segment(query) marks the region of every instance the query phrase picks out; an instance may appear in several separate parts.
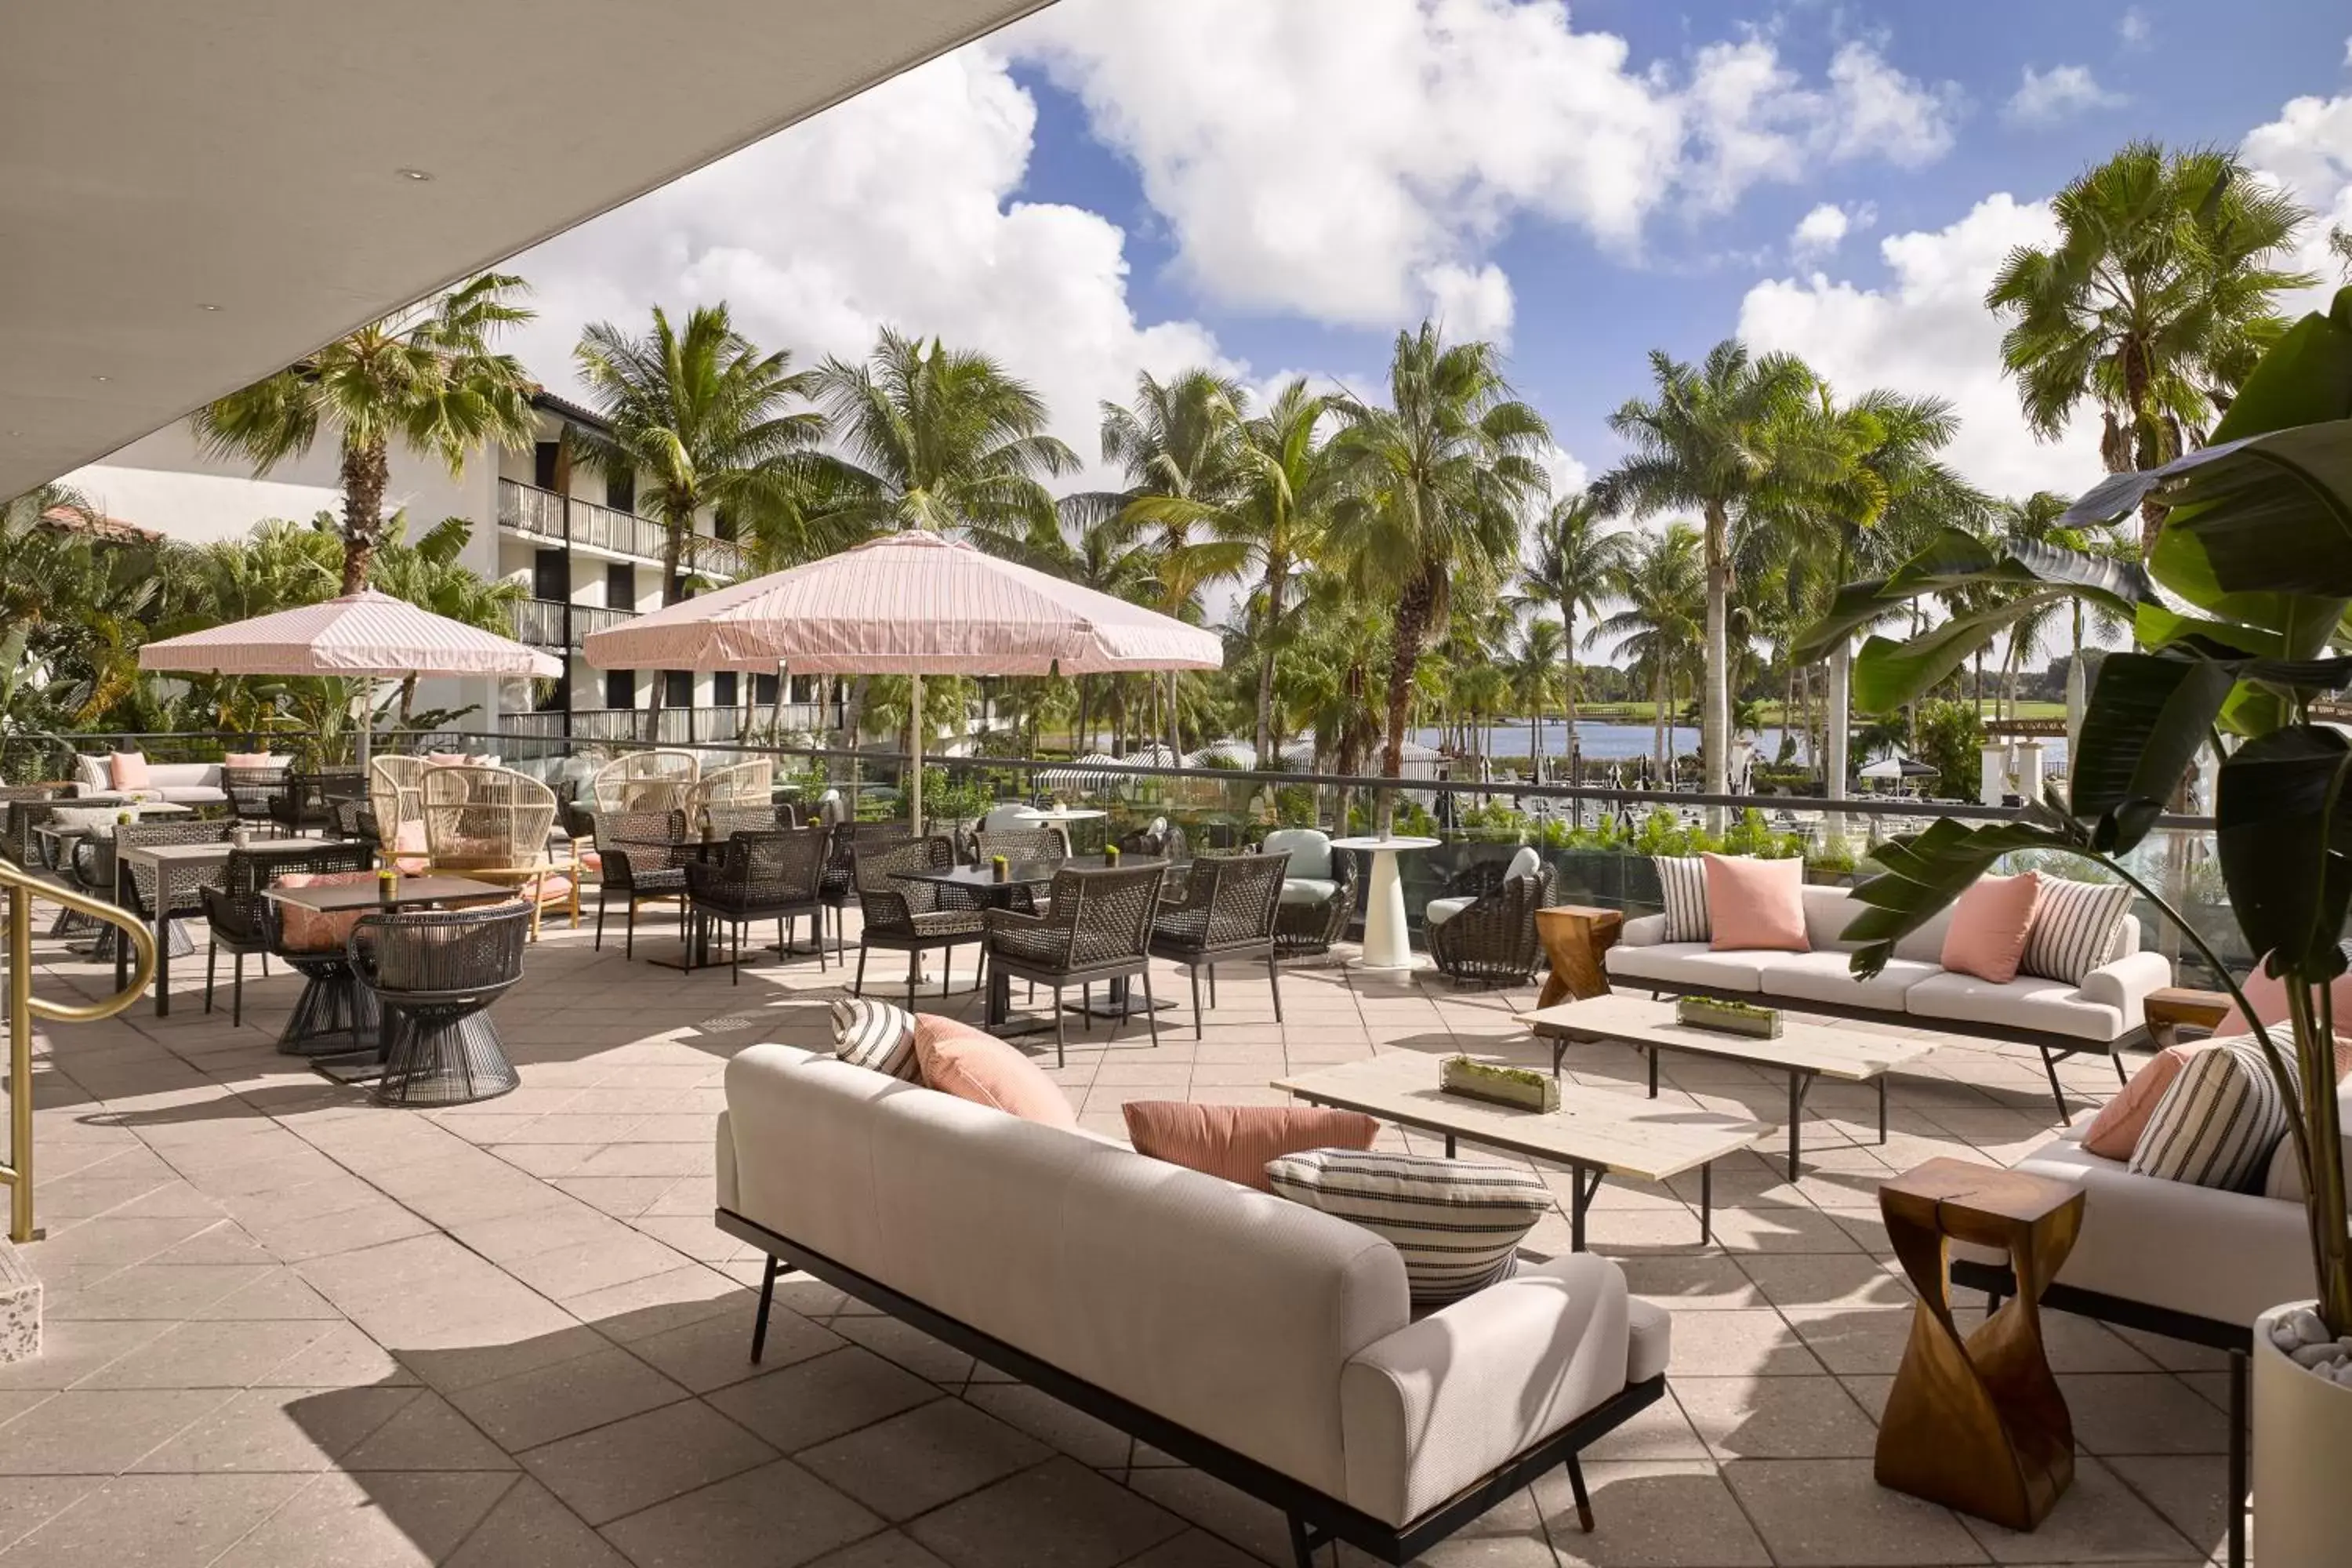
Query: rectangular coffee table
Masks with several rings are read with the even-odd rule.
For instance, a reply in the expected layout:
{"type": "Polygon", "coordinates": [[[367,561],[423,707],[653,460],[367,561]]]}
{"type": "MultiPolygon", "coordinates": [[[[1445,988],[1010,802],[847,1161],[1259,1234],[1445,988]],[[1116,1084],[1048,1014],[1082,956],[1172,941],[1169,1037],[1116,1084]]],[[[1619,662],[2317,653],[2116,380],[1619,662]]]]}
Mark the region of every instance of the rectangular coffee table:
{"type": "Polygon", "coordinates": [[[1771,1130],[1765,1124],[1687,1110],[1662,1110],[1627,1094],[1562,1085],[1559,1110],[1548,1112],[1515,1109],[1444,1092],[1438,1088],[1439,1056],[1393,1050],[1372,1058],[1286,1077],[1272,1085],[1312,1104],[1340,1108],[1443,1135],[1449,1158],[1461,1139],[1571,1169],[1575,1194],[1570,1211],[1573,1250],[1584,1250],[1587,1212],[1604,1177],[1611,1174],[1657,1184],[1694,1168],[1700,1169],[1702,1241],[1711,1240],[1712,1163],[1720,1157],[1748,1148],[1771,1130]]]}
{"type": "Polygon", "coordinates": [[[1788,1075],[1789,1179],[1798,1176],[1804,1099],[1817,1077],[1876,1085],[1880,1144],[1887,1139],[1885,1072],[1932,1052],[1935,1045],[1885,1034],[1846,1020],[1813,1017],[1782,1006],[1782,1034],[1777,1038],[1759,1038],[1677,1023],[1673,1001],[1611,994],[1517,1015],[1516,1020],[1552,1043],[1553,1071],[1557,1077],[1568,1045],[1577,1041],[1607,1041],[1633,1046],[1649,1054],[1649,1096],[1657,1097],[1659,1053],[1671,1049],[1732,1061],[1788,1075]]]}

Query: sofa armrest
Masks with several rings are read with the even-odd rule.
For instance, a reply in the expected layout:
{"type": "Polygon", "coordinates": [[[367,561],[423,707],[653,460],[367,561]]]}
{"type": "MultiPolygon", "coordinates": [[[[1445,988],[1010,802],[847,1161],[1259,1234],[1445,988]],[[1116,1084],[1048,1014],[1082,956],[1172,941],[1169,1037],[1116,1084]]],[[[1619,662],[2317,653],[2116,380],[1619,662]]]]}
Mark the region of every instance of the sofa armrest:
{"type": "Polygon", "coordinates": [[[2081,989],[2085,1000],[2118,1008],[2123,1012],[2125,1031],[2127,1035],[2142,1026],[2146,997],[2172,983],[2171,964],[2161,952],[2142,950],[2095,969],[2085,975],[2081,989]]]}
{"type": "Polygon", "coordinates": [[[1618,936],[1620,944],[1629,946],[1650,946],[1664,942],[1667,917],[1661,913],[1636,918],[1624,922],[1618,936]]]}
{"type": "Polygon", "coordinates": [[[1517,1276],[1442,1309],[1367,1346],[1345,1365],[1339,1392],[1350,1504],[1392,1525],[1413,1518],[1623,1389],[1629,1378],[1629,1297],[1618,1266],[1586,1253],[1522,1266],[1517,1276]]]}

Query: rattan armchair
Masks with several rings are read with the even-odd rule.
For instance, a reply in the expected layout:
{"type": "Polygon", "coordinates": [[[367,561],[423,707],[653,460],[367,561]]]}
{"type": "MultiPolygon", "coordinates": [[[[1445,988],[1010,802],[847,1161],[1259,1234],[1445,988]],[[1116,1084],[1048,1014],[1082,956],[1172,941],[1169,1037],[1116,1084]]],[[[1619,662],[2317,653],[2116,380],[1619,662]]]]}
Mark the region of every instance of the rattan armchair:
{"type": "Polygon", "coordinates": [[[232,818],[242,826],[266,827],[275,834],[280,826],[272,811],[272,800],[283,787],[291,764],[279,763],[264,765],[223,766],[221,787],[227,797],[232,818]]]}
{"type": "Polygon", "coordinates": [[[688,813],[686,819],[690,831],[698,829],[713,840],[723,840],[742,832],[772,833],[794,828],[788,807],[765,804],[711,805],[688,813]]]}
{"type": "Polygon", "coordinates": [[[952,842],[942,835],[919,839],[905,838],[853,850],[853,870],[861,909],[861,943],[853,994],[861,995],[867,955],[874,947],[908,953],[908,1007],[913,1009],[917,986],[917,953],[943,949],[942,989],[951,981],[952,952],[958,944],[982,942],[985,930],[982,911],[953,897],[937,883],[907,879],[899,872],[950,869],[956,863],[952,842]]]}
{"type": "Polygon", "coordinates": [[[1275,939],[1278,955],[1307,956],[1325,953],[1343,937],[1355,908],[1358,873],[1354,855],[1332,850],[1329,837],[1315,829],[1289,828],[1268,834],[1261,847],[1266,853],[1288,853],[1291,861],[1276,918],[1275,939]]]}
{"type": "Polygon", "coordinates": [[[1053,987],[1057,1066],[1066,1065],[1066,1017],[1061,995],[1066,986],[1076,984],[1089,993],[1093,983],[1141,978],[1153,1045],[1159,1042],[1150,973],[1149,946],[1166,866],[1155,862],[1145,866],[1094,868],[1062,868],[1053,880],[1048,911],[1037,915],[1001,910],[987,911],[983,959],[1005,978],[1023,978],[1053,987]]]}
{"type": "Polygon", "coordinates": [[[1282,1019],[1275,937],[1276,911],[1289,856],[1278,853],[1203,858],[1191,862],[1179,892],[1163,902],[1154,921],[1149,949],[1150,955],[1185,964],[1190,972],[1196,1038],[1202,1037],[1201,979],[1204,969],[1209,976],[1211,1005],[1214,1005],[1216,963],[1263,959],[1272,990],[1276,1021],[1282,1019]]]}
{"type": "Polygon", "coordinates": [[[5,832],[0,832],[0,857],[27,868],[43,869],[43,858],[33,833],[34,826],[46,819],[53,805],[66,798],[69,785],[61,782],[0,786],[0,803],[5,803],[5,832]]]}
{"type": "Polygon", "coordinates": [[[395,842],[402,823],[422,820],[422,780],[427,765],[422,757],[394,754],[374,757],[370,763],[369,803],[380,830],[386,834],[386,848],[395,842]]]}
{"type": "Polygon", "coordinates": [[[280,785],[270,796],[268,812],[281,829],[298,835],[313,831],[332,833],[337,827],[333,806],[335,801],[364,795],[367,784],[361,773],[349,769],[314,772],[289,771],[284,774],[280,785]]]}
{"type": "MultiPolygon", "coordinates": [[[[743,926],[768,919],[777,921],[779,952],[791,954],[791,928],[805,914],[818,937],[815,949],[821,970],[825,966],[821,930],[823,907],[817,899],[826,855],[826,835],[821,830],[770,830],[736,832],[719,847],[717,860],[689,861],[684,868],[692,919],[724,922],[731,928],[730,984],[740,984],[743,926]]],[[[688,942],[688,956],[690,970],[696,943],[688,942]]]]}
{"type": "Polygon", "coordinates": [[[593,818],[593,835],[599,863],[599,894],[593,950],[600,951],[607,907],[618,897],[625,905],[625,958],[634,958],[634,921],[641,904],[667,901],[678,905],[682,935],[688,890],[683,868],[689,856],[683,811],[665,812],[598,812],[593,818]]]}
{"type": "Polygon", "coordinates": [[[1436,967],[1458,984],[1504,986],[1525,984],[1542,956],[1535,919],[1536,911],[1557,901],[1557,872],[1538,858],[1532,870],[1488,860],[1467,867],[1449,880],[1447,896],[1432,901],[1424,910],[1424,941],[1436,967]]]}
{"type": "Polygon", "coordinates": [[[577,869],[556,866],[548,851],[556,809],[554,793],[540,781],[513,770],[485,766],[430,766],[423,775],[422,807],[428,859],[433,869],[514,886],[531,908],[531,933],[537,938],[541,907],[551,902],[568,906],[573,926],[579,922],[577,869]]]}
{"type": "Polygon", "coordinates": [[[518,1087],[519,1078],[485,1009],[520,979],[532,910],[519,902],[462,910],[394,910],[368,913],[356,925],[348,942],[348,963],[382,1010],[386,1062],[373,1091],[378,1102],[400,1105],[450,1105],[491,1098],[518,1087]]]}
{"type": "Polygon", "coordinates": [[[761,757],[702,772],[689,789],[685,803],[690,819],[696,811],[718,808],[769,807],[773,795],[773,761],[761,757]]]}
{"type": "MultiPolygon", "coordinates": [[[[134,847],[226,842],[235,826],[226,819],[206,821],[175,818],[172,820],[120,824],[108,836],[85,837],[75,845],[76,877],[91,891],[131,910],[144,921],[156,916],[157,874],[150,863],[119,859],[119,850],[134,847]],[[130,877],[119,878],[119,869],[127,864],[130,877]]],[[[181,921],[205,914],[202,889],[221,884],[222,867],[215,866],[173,879],[170,906],[162,911],[167,921],[166,937],[172,957],[191,954],[194,946],[181,921]]],[[[113,958],[120,933],[112,925],[103,926],[94,957],[113,958]]]]}
{"type": "Polygon", "coordinates": [[[820,901],[834,913],[836,959],[844,956],[845,949],[845,908],[857,890],[854,861],[858,852],[906,841],[911,837],[911,825],[902,819],[878,822],[837,821],[831,826],[826,869],[820,889],[820,901]]]}
{"type": "MultiPolygon", "coordinates": [[[[1058,868],[1068,857],[1067,841],[1059,830],[1053,827],[990,828],[983,826],[973,835],[976,863],[986,868],[996,857],[1003,857],[1012,866],[1040,865],[1058,868]]],[[[1010,896],[1011,908],[1024,912],[1036,912],[1039,896],[1028,886],[1015,887],[1010,896]]]]}
{"type": "Polygon", "coordinates": [[[597,812],[603,813],[685,810],[689,805],[689,795],[699,776],[699,762],[694,753],[671,747],[628,751],[597,772],[589,789],[597,812]]]}

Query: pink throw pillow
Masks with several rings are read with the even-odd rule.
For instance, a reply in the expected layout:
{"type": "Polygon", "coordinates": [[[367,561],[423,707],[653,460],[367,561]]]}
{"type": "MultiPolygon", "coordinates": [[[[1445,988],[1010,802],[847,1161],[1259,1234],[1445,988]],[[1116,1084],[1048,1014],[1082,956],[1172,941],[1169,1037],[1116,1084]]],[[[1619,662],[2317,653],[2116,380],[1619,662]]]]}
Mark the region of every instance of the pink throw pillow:
{"type": "MultiPolygon", "coordinates": [[[[346,946],[352,931],[369,910],[362,909],[325,914],[288,902],[276,904],[282,946],[289,952],[341,952],[346,946]]],[[[274,885],[286,889],[373,884],[378,874],[371,870],[317,873],[290,872],[276,879],[274,885]]]]}
{"type": "Polygon", "coordinates": [[[1702,858],[1713,950],[1811,952],[1811,945],[1804,920],[1802,894],[1803,861],[1799,858],[1770,859],[1706,853],[1702,858]]]}
{"type": "Polygon", "coordinates": [[[1940,954],[1942,969],[1970,975],[2001,985],[2015,980],[2032,921],[2042,894],[2039,873],[2029,871],[2014,877],[1981,876],[1962,893],[1955,907],[1940,954]]]}
{"type": "Polygon", "coordinates": [[[2143,1065],[2095,1117],[2083,1134],[2080,1145],[2087,1152],[2111,1160],[2128,1161],[2156,1108],[2186,1063],[2189,1052],[2201,1047],[2203,1041],[2165,1047],[2143,1065]]]}
{"type": "Polygon", "coordinates": [[[929,1087],[1037,1123],[1074,1130],[1079,1125],[1074,1110],[1058,1086],[1039,1068],[1008,1043],[957,1020],[926,1014],[916,1015],[915,1045],[922,1082],[929,1087]]]}
{"type": "Polygon", "coordinates": [[[1247,1106],[1163,1101],[1129,1101],[1122,1107],[1130,1142],[1138,1153],[1268,1192],[1274,1191],[1265,1169],[1268,1162],[1290,1153],[1322,1148],[1370,1151],[1379,1129],[1373,1118],[1352,1110],[1299,1106],[1247,1106]]]}
{"type": "MultiPolygon", "coordinates": [[[[2240,982],[2240,988],[2255,1009],[2259,1023],[2270,1030],[2273,1043],[2285,1049],[2284,1030],[2275,1026],[2289,1024],[2284,983],[2265,973],[2266,955],[2240,982]]],[[[2338,1080],[2352,1075],[2352,972],[2335,979],[2329,987],[2333,1014],[2338,1027],[2335,1042],[2336,1068],[2338,1080]]],[[[2215,1038],[2252,1033],[2253,1027],[2234,1003],[2212,1031],[2215,1038]]]]}
{"type": "Polygon", "coordinates": [[[110,753],[110,773],[113,789],[118,791],[142,790],[153,787],[148,761],[140,752],[110,753]]]}
{"type": "Polygon", "coordinates": [[[262,770],[278,768],[284,765],[284,760],[273,753],[225,753],[223,763],[224,768],[262,770]]]}
{"type": "Polygon", "coordinates": [[[412,818],[400,823],[395,831],[393,851],[395,868],[405,874],[420,874],[430,868],[429,851],[425,824],[420,820],[412,818]]]}

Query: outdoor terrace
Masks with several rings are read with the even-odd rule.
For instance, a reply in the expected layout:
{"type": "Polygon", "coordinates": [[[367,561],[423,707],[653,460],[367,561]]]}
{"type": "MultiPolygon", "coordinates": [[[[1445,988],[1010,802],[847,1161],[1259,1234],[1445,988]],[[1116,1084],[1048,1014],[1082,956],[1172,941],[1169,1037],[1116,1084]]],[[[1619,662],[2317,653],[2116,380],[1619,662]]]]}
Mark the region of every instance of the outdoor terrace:
{"type": "MultiPolygon", "coordinates": [[[[1213,1568],[1288,1561],[1274,1511],[824,1287],[786,1277],[762,1366],[746,1360],[759,1257],[713,1228],[713,1127],[729,1057],[759,1040],[822,1046],[846,972],[805,959],[685,976],[646,962],[676,949],[675,927],[655,917],[635,962],[555,923],[493,1014],[522,1079],[507,1097],[433,1113],[380,1108],[275,1048],[299,982],[248,971],[243,1026],[201,1008],[202,963],[180,962],[168,1019],[149,1005],[43,1040],[36,1090],[43,1239],[24,1253],[48,1289],[47,1354],[0,1370],[0,1563],[574,1565],[823,1564],[823,1568],[1213,1568]]],[[[2202,1564],[2221,1545],[2224,1431],[2221,1357],[2054,1315],[2046,1323],[2082,1449],[2075,1486],[2038,1533],[2019,1536],[1883,1489],[1871,1480],[1874,1420],[1908,1332],[1910,1295],[1879,1224],[1875,1184],[1931,1154],[2010,1162],[2053,1126],[2040,1061],[2028,1050],[1933,1037],[1937,1049],[1893,1079],[1891,1138],[1878,1147],[1868,1089],[1818,1089],[1808,1110],[1806,1173],[1793,1184],[1759,1151],[1719,1167],[1714,1244],[1699,1245],[1692,1186],[1606,1184],[1592,1213],[1591,1244],[1675,1316],[1669,1396],[1587,1456],[1600,1529],[1582,1535],[1557,1471],[1427,1559],[1449,1564],[2202,1564]]],[[[1512,1019],[1534,991],[1457,992],[1434,975],[1389,980],[1328,963],[1285,969],[1283,1024],[1258,986],[1231,977],[1196,1043],[1185,1005],[1154,1048],[1139,1020],[1113,1040],[1097,1023],[1054,1074],[1088,1126],[1118,1132],[1129,1098],[1267,1102],[1285,1072],[1382,1053],[1471,1051],[1549,1061],[1512,1019]]],[[[1668,1101],[1777,1121],[1783,1086],[1743,1068],[1674,1055],[1663,1068],[1668,1101]]],[[[113,973],[42,941],[35,956],[44,994],[102,996],[113,973]]],[[[1579,1047],[1569,1064],[1579,1082],[1638,1095],[1643,1068],[1629,1051],[1579,1047]]],[[[2110,1066],[2089,1058],[2061,1069],[2080,1101],[2114,1091],[2110,1066]]],[[[894,995],[902,961],[877,952],[868,984],[894,995]]],[[[1540,1253],[1570,1246],[1558,1215],[1529,1237],[1540,1253]]],[[[977,1016],[971,993],[924,1004],[977,1016]]],[[[1159,994],[1183,995],[1179,972],[1161,965],[1159,994]]]]}

